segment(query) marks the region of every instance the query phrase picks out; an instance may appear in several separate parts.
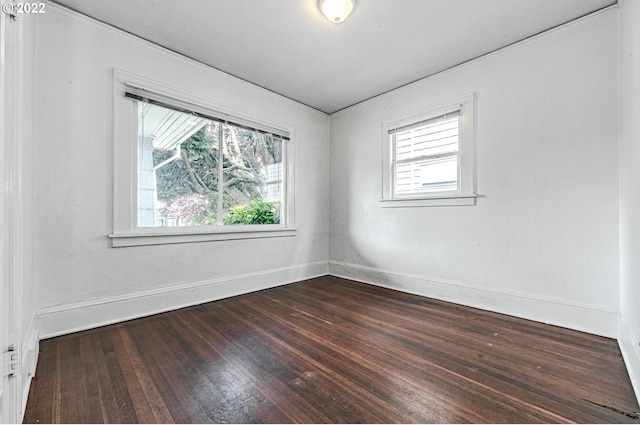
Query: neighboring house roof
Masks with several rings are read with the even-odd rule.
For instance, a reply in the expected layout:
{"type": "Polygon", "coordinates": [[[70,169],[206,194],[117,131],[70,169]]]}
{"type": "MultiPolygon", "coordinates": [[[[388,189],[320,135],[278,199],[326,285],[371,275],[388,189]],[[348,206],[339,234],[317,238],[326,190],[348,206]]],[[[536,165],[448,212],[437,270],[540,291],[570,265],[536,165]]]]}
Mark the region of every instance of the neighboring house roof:
{"type": "Polygon", "coordinates": [[[140,125],[138,131],[140,136],[151,137],[154,148],[169,150],[173,150],[184,141],[207,124],[208,120],[181,112],[175,111],[156,105],[139,103],[143,108],[141,113],[144,118],[144,124],[140,125]]]}

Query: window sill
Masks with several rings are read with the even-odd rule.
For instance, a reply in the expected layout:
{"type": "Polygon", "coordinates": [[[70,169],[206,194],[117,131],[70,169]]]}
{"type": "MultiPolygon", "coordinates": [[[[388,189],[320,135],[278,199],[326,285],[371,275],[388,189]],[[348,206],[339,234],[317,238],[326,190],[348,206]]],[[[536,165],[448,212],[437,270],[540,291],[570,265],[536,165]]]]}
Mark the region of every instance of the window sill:
{"type": "Polygon", "coordinates": [[[113,234],[107,235],[112,241],[112,248],[123,247],[185,243],[217,241],[249,239],[271,238],[280,237],[291,237],[296,235],[296,229],[286,229],[242,230],[225,230],[223,231],[208,232],[176,233],[135,233],[113,234]]]}
{"type": "Polygon", "coordinates": [[[476,205],[477,194],[472,194],[468,195],[449,195],[435,196],[416,198],[407,198],[385,199],[380,200],[380,207],[385,208],[423,207],[452,206],[472,206],[476,205]]]}

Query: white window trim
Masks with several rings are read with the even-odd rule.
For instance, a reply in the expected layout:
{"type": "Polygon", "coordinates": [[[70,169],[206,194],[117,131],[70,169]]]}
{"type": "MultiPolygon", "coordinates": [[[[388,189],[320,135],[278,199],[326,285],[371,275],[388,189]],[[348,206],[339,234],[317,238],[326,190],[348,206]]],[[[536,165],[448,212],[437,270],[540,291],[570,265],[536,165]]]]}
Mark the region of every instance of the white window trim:
{"type": "Polygon", "coordinates": [[[114,68],[114,123],[113,127],[114,153],[113,232],[108,235],[115,247],[229,240],[296,236],[295,224],[294,149],[294,129],[292,125],[267,117],[251,113],[151,80],[114,68]],[[137,222],[137,127],[137,112],[135,102],[125,98],[125,89],[126,85],[138,87],[172,98],[191,105],[201,111],[210,111],[218,116],[222,115],[237,119],[241,122],[251,122],[267,128],[278,129],[289,134],[289,140],[283,140],[284,147],[283,152],[285,186],[283,196],[283,216],[281,224],[265,225],[203,226],[165,227],[138,227],[137,222]]]}
{"type": "Polygon", "coordinates": [[[383,161],[382,184],[382,196],[380,202],[381,208],[414,207],[441,206],[466,206],[475,205],[477,196],[475,192],[474,119],[475,93],[468,93],[427,107],[383,120],[382,125],[382,157],[383,161]],[[426,193],[407,196],[393,196],[393,166],[392,161],[393,157],[392,146],[389,135],[389,131],[444,114],[447,111],[460,110],[460,149],[458,169],[458,189],[454,191],[426,193]]]}

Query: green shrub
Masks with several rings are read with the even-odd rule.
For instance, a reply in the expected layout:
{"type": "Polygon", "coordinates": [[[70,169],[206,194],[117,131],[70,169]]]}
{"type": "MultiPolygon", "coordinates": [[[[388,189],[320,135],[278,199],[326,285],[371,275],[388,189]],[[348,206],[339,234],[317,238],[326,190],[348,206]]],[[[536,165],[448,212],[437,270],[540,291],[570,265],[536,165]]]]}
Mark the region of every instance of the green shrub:
{"type": "Polygon", "coordinates": [[[239,205],[232,207],[224,218],[223,221],[225,225],[242,225],[265,224],[279,224],[280,218],[279,203],[271,203],[264,201],[261,199],[254,199],[248,204],[239,205]]]}

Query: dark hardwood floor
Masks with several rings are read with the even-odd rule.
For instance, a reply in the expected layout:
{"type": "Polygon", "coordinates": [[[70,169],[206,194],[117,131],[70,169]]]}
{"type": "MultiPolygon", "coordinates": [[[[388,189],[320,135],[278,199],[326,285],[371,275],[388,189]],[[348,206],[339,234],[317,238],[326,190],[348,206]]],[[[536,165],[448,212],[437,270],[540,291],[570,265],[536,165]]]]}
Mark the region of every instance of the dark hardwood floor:
{"type": "Polygon", "coordinates": [[[572,422],[591,423],[634,423],[639,421],[637,404],[616,341],[587,334],[332,277],[325,277],[83,332],[42,341],[39,362],[26,409],[25,423],[72,423],[183,423],[262,422],[291,423],[430,423],[540,423],[572,422]]]}

